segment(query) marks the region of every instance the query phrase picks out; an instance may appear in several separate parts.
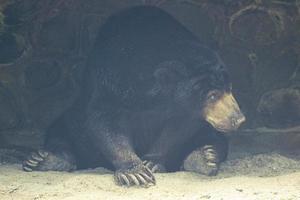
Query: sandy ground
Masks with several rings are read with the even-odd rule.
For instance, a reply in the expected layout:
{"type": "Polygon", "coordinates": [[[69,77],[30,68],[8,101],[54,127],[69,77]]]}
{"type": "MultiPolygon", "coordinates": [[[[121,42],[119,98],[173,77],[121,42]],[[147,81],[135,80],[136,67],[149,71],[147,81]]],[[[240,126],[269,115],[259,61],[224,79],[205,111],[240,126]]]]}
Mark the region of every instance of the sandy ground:
{"type": "Polygon", "coordinates": [[[20,164],[2,164],[0,167],[0,199],[3,200],[53,200],[75,200],[136,199],[178,199],[197,200],[208,199],[212,200],[216,199],[221,200],[237,200],[241,199],[246,200],[296,200],[300,199],[300,160],[288,157],[275,153],[248,155],[239,158],[231,158],[222,165],[219,175],[215,177],[207,177],[194,173],[188,172],[184,172],[157,174],[157,185],[149,188],[127,188],[116,186],[114,183],[112,173],[101,168],[93,170],[78,171],[70,173],[60,172],[37,172],[27,173],[22,171],[20,164]]]}
{"type": "Polygon", "coordinates": [[[113,179],[113,172],[101,168],[92,170],[76,171],[71,173],[63,172],[35,172],[27,173],[22,171],[20,163],[28,153],[21,150],[11,149],[0,149],[0,200],[109,200],[120,199],[125,200],[132,199],[155,200],[160,199],[213,200],[300,200],[300,154],[299,149],[300,139],[299,132],[297,129],[297,135],[277,134],[278,131],[262,134],[258,131],[248,133],[238,134],[230,140],[229,158],[221,165],[219,173],[216,177],[209,177],[190,172],[184,172],[156,174],[157,181],[157,185],[149,188],[128,188],[116,186],[113,179]],[[295,141],[295,148],[291,149],[292,143],[289,141],[295,141]]]}

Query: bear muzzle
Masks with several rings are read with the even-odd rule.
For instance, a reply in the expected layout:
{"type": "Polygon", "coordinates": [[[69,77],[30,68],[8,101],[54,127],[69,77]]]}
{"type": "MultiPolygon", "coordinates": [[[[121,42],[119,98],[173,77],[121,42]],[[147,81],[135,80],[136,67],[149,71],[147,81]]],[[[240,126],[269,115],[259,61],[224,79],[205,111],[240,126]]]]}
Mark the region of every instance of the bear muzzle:
{"type": "Polygon", "coordinates": [[[203,111],[203,118],[209,123],[217,130],[223,132],[231,132],[237,130],[240,126],[246,119],[244,115],[241,111],[237,102],[232,94],[233,93],[225,93],[219,98],[213,102],[207,103],[203,111]]]}

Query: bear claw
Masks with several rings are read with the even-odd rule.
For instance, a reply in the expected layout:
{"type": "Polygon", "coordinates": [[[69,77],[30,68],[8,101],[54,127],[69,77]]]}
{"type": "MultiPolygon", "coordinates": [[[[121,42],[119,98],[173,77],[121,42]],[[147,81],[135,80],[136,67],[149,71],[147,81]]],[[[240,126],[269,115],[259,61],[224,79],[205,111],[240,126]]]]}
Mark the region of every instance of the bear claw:
{"type": "Polygon", "coordinates": [[[211,167],[211,169],[210,173],[208,173],[209,176],[213,176],[217,174],[218,168],[219,167],[218,165],[219,161],[217,152],[216,148],[212,145],[205,145],[202,149],[206,162],[206,165],[209,167],[211,167]]]}
{"type": "Polygon", "coordinates": [[[26,164],[32,167],[36,167],[37,166],[39,162],[34,160],[29,159],[29,160],[26,161],[26,164]]]}
{"type": "Polygon", "coordinates": [[[156,183],[155,177],[153,175],[152,171],[147,167],[143,165],[139,165],[141,166],[133,167],[132,169],[122,170],[118,170],[115,174],[115,178],[116,182],[120,185],[129,187],[130,186],[141,186],[148,187],[152,185],[155,185],[156,183]]]}
{"type": "Polygon", "coordinates": [[[39,155],[41,154],[38,154],[34,152],[32,153],[31,154],[32,159],[36,160],[37,161],[41,162],[45,159],[39,155]]]}
{"type": "Polygon", "coordinates": [[[34,170],[32,168],[25,166],[23,166],[23,170],[27,172],[32,172],[34,170]]]}
{"type": "Polygon", "coordinates": [[[166,171],[165,167],[163,165],[154,163],[154,162],[147,160],[143,161],[143,164],[150,169],[152,173],[161,173],[166,171]]]}
{"type": "Polygon", "coordinates": [[[188,155],[183,164],[183,169],[189,171],[191,171],[203,174],[210,176],[215,176],[217,173],[219,169],[220,161],[216,146],[212,145],[206,145],[194,151],[189,155],[188,155]]]}
{"type": "Polygon", "coordinates": [[[215,164],[219,162],[218,155],[217,156],[217,151],[214,146],[210,145],[205,145],[202,149],[205,156],[206,162],[207,160],[207,164],[209,163],[213,163],[215,164]]]}
{"type": "Polygon", "coordinates": [[[49,152],[43,150],[39,150],[38,153],[40,156],[40,157],[45,158],[49,155],[49,152]]]}
{"type": "Polygon", "coordinates": [[[23,170],[27,172],[31,172],[39,166],[41,162],[43,162],[48,155],[49,155],[48,152],[41,150],[40,150],[36,152],[32,152],[29,157],[28,159],[23,162],[23,167],[22,165],[23,170]]]}

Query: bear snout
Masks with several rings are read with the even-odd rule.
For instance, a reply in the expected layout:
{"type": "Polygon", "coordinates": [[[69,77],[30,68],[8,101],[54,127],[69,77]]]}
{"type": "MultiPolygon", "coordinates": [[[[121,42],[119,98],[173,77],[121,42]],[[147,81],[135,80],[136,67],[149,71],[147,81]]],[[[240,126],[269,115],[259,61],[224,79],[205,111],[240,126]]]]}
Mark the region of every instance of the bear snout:
{"type": "Polygon", "coordinates": [[[213,102],[208,102],[205,107],[203,114],[204,119],[209,123],[217,130],[223,132],[229,132],[237,130],[240,126],[246,119],[244,115],[241,111],[237,102],[232,94],[233,93],[225,93],[213,102]]]}

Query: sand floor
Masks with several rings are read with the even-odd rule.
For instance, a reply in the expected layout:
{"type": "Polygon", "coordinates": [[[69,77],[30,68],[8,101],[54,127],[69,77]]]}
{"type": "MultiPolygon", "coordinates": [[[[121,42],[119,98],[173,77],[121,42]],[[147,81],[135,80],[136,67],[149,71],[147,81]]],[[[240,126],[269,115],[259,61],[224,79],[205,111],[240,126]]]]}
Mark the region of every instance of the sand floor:
{"type": "Polygon", "coordinates": [[[157,174],[157,185],[149,188],[127,188],[116,186],[114,183],[112,173],[101,168],[90,170],[79,171],[70,173],[62,172],[37,172],[27,173],[22,171],[20,164],[4,164],[0,165],[0,199],[3,200],[63,200],[82,200],[141,199],[145,200],[152,199],[170,199],[174,200],[178,199],[197,200],[207,199],[212,200],[270,200],[296,200],[300,199],[300,160],[286,157],[276,153],[249,155],[242,158],[234,159],[230,159],[222,165],[219,175],[215,177],[207,177],[194,173],[188,172],[184,172],[157,174]]]}

